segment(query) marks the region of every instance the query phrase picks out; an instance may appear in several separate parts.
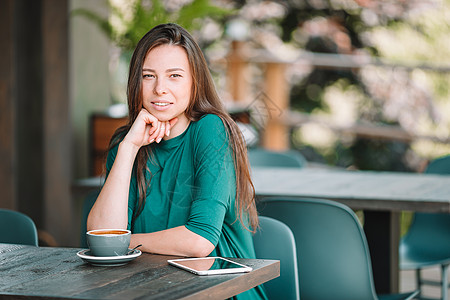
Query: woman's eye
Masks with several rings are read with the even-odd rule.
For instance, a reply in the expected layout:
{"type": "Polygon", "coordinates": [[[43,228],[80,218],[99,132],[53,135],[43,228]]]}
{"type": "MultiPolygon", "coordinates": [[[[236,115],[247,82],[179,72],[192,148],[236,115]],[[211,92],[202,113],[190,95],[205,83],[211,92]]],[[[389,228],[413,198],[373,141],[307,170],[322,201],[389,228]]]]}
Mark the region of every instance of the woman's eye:
{"type": "Polygon", "coordinates": [[[181,77],[181,75],[179,74],[171,74],[170,77],[181,77]]]}
{"type": "Polygon", "coordinates": [[[154,76],[155,75],[149,74],[143,74],[143,78],[153,78],[154,76]]]}

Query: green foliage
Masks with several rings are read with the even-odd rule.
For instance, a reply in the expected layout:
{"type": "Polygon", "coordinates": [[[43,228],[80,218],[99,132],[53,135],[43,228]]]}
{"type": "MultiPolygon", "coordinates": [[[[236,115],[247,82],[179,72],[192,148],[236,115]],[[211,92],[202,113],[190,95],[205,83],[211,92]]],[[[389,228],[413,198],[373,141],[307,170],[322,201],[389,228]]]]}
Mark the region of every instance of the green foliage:
{"type": "MultiPolygon", "coordinates": [[[[339,50],[334,40],[328,36],[318,35],[308,36],[304,44],[299,44],[293,40],[293,32],[298,29],[299,25],[304,23],[317,17],[332,19],[344,27],[353,48],[359,48],[363,47],[363,43],[360,38],[360,34],[369,28],[361,19],[360,10],[353,10],[341,8],[334,9],[330,2],[327,8],[318,9],[312,5],[306,0],[297,5],[289,7],[287,15],[280,23],[282,30],[281,36],[284,41],[289,42],[294,42],[300,48],[313,52],[338,54],[339,50]]],[[[306,77],[301,81],[293,84],[290,93],[290,99],[291,107],[297,110],[309,113],[313,112],[317,108],[327,111],[327,107],[323,100],[324,92],[327,86],[334,84],[338,80],[344,78],[354,85],[360,85],[362,84],[356,75],[352,70],[344,69],[323,69],[316,68],[306,77]]],[[[371,49],[371,52],[377,53],[377,49],[371,49]]]]}
{"type": "Polygon", "coordinates": [[[215,6],[211,5],[209,0],[195,0],[188,5],[183,6],[177,15],[177,20],[173,21],[189,30],[193,30],[197,29],[201,26],[201,22],[195,22],[203,18],[209,17],[219,19],[221,19],[228,16],[234,12],[233,10],[229,10],[215,6]]]}
{"type": "Polygon", "coordinates": [[[76,16],[82,16],[97,24],[102,31],[106,34],[111,41],[124,50],[128,51],[132,51],[144,34],[156,25],[170,22],[179,24],[189,31],[195,30],[200,28],[202,24],[201,20],[207,17],[216,20],[220,20],[232,14],[235,11],[211,5],[210,0],[195,0],[183,6],[178,10],[171,11],[165,6],[161,0],[151,0],[149,5],[144,5],[141,0],[133,2],[130,7],[131,13],[131,17],[125,14],[122,10],[110,4],[112,18],[116,18],[124,27],[122,30],[113,25],[111,19],[106,19],[96,13],[86,9],[77,9],[71,13],[76,16]]]}

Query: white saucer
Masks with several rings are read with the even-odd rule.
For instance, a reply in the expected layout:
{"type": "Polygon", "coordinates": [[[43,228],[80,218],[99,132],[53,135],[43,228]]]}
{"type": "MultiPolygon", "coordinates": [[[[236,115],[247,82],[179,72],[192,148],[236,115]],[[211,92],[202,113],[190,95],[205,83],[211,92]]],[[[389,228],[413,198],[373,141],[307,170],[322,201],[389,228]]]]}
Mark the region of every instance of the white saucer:
{"type": "Polygon", "coordinates": [[[136,249],[131,253],[127,255],[119,256],[113,256],[103,257],[95,256],[91,255],[89,249],[85,249],[77,252],[77,256],[89,263],[93,265],[100,266],[116,266],[123,265],[133,260],[141,255],[142,253],[140,250],[136,249]]]}

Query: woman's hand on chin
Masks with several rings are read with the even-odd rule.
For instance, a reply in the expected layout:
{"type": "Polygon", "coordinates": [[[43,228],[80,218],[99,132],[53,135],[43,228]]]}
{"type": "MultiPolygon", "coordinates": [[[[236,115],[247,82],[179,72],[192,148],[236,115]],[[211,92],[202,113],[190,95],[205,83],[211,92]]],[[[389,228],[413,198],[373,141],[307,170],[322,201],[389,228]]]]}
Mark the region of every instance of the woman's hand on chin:
{"type": "Polygon", "coordinates": [[[125,138],[124,141],[131,143],[139,148],[155,142],[159,143],[164,136],[169,136],[172,128],[178,120],[176,117],[168,121],[161,121],[147,111],[144,107],[139,113],[137,117],[125,138]]]}

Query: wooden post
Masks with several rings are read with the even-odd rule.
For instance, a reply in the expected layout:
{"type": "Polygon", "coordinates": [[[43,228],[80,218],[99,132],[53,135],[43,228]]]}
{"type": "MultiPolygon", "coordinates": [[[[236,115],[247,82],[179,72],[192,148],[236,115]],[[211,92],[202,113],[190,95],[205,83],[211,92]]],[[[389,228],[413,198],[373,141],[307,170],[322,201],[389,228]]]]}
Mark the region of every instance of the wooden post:
{"type": "Polygon", "coordinates": [[[265,81],[265,89],[266,97],[264,97],[265,104],[268,111],[268,119],[264,129],[261,134],[262,143],[262,147],[271,150],[277,151],[288,150],[290,146],[289,139],[289,131],[288,127],[282,124],[281,121],[282,113],[289,108],[289,90],[285,72],[286,66],[284,63],[271,62],[266,64],[265,81]]]}
{"type": "Polygon", "coordinates": [[[45,0],[39,1],[9,0],[0,2],[0,48],[2,54],[0,60],[2,67],[0,74],[0,152],[0,189],[3,193],[0,199],[0,206],[20,211],[32,218],[40,232],[48,233],[57,240],[60,245],[76,245],[69,242],[73,240],[74,233],[79,231],[73,225],[71,215],[71,197],[70,193],[71,171],[71,131],[69,127],[70,121],[68,115],[70,103],[68,92],[68,23],[69,17],[67,0],[45,0]]]}
{"type": "Polygon", "coordinates": [[[44,203],[45,207],[44,214],[44,229],[50,233],[61,245],[70,245],[73,241],[73,236],[79,231],[73,227],[70,187],[71,183],[71,153],[72,143],[69,112],[70,103],[69,98],[69,75],[68,71],[69,51],[68,35],[69,31],[69,16],[68,9],[69,1],[53,0],[42,0],[42,42],[43,85],[42,89],[43,95],[42,111],[44,116],[42,128],[43,132],[42,141],[44,149],[44,180],[43,184],[44,192],[44,203]]]}
{"type": "Polygon", "coordinates": [[[232,41],[231,49],[230,53],[227,58],[228,64],[227,69],[228,89],[233,101],[237,102],[246,103],[245,101],[248,100],[250,93],[248,78],[246,75],[247,71],[247,63],[244,56],[244,41],[232,41]]]}
{"type": "Polygon", "coordinates": [[[7,0],[5,1],[0,1],[0,64],[2,67],[0,69],[0,160],[0,189],[2,192],[2,197],[0,197],[0,207],[12,209],[17,209],[16,196],[16,191],[17,177],[15,173],[17,148],[14,137],[16,114],[14,96],[15,92],[14,87],[14,78],[15,74],[13,61],[15,57],[15,49],[13,43],[14,22],[13,17],[14,9],[14,0],[7,0]]]}

